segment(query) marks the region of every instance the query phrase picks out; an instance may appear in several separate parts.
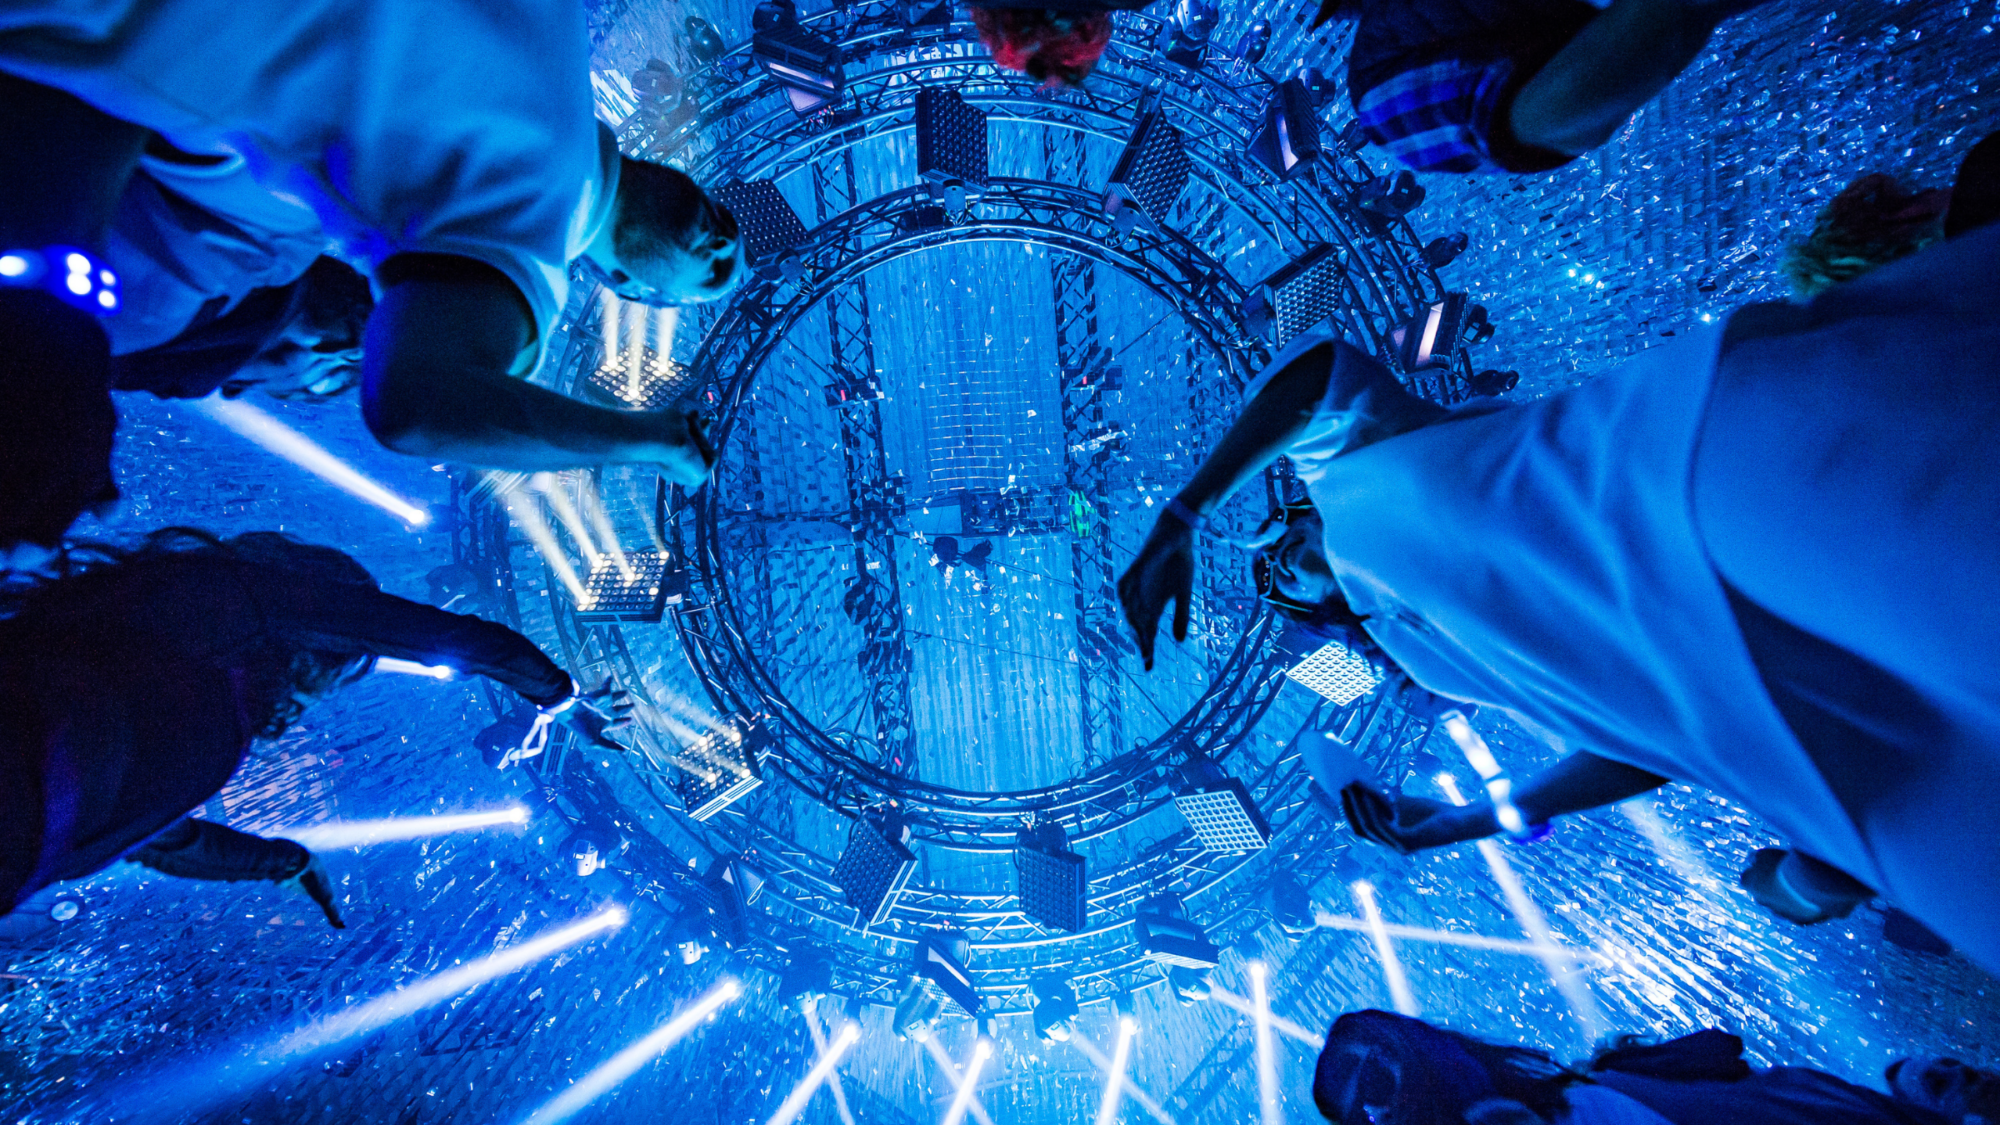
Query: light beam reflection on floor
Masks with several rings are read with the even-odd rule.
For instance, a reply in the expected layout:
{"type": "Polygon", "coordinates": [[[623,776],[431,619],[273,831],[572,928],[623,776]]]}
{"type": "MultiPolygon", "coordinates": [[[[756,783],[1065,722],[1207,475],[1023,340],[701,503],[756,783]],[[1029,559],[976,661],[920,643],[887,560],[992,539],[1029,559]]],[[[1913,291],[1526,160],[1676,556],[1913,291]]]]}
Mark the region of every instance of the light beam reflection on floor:
{"type": "Polygon", "coordinates": [[[309,438],[259,408],[236,399],[223,398],[219,393],[187,403],[192,409],[268,451],[300,467],[332,485],[399,518],[413,530],[428,525],[429,513],[389,491],[309,438]]]}
{"type": "Polygon", "coordinates": [[[478,812],[331,822],[294,829],[280,829],[271,834],[292,840],[314,851],[333,850],[424,838],[487,827],[525,825],[530,818],[529,810],[519,804],[478,812]]]}
{"type": "Polygon", "coordinates": [[[608,1093],[654,1059],[662,1055],[718,1009],[741,994],[741,984],[733,979],[724,979],[694,1003],[653,1032],[613,1056],[570,1087],[523,1119],[522,1125],[559,1125],[608,1093]]]}
{"type": "Polygon", "coordinates": [[[850,1021],[836,1035],[826,1050],[821,1052],[811,1068],[765,1125],[792,1125],[801,1114],[813,1095],[857,1040],[861,1030],[858,1024],[850,1021]]]}
{"type": "MultiPolygon", "coordinates": [[[[1489,838],[1476,841],[1477,848],[1502,891],[1506,903],[1534,947],[1548,974],[1578,1019],[1586,1045],[1595,1042],[1605,1034],[1606,1022],[1602,1010],[1580,973],[1575,959],[1567,956],[1551,929],[1543,912],[1530,896],[1497,841],[1489,838]]],[[[1454,804],[1462,806],[1468,804],[1450,773],[1439,773],[1436,782],[1454,804]]]]}
{"type": "Polygon", "coordinates": [[[1374,943],[1395,1008],[1402,1015],[1416,1017],[1420,1012],[1403,967],[1384,925],[1376,899],[1374,885],[1364,880],[1359,880],[1350,885],[1361,909],[1374,943]]]}
{"type": "Polygon", "coordinates": [[[148,1072],[111,1085],[100,1095],[104,1105],[137,1111],[130,1121],[155,1122],[197,1117],[205,1110],[256,1085],[272,1081],[290,1067],[356,1043],[364,1037],[497,978],[514,973],[565,948],[621,927],[629,917],[624,907],[613,905],[577,922],[350,1007],[276,1037],[259,1040],[209,1058],[176,1065],[168,1072],[148,1072]]]}

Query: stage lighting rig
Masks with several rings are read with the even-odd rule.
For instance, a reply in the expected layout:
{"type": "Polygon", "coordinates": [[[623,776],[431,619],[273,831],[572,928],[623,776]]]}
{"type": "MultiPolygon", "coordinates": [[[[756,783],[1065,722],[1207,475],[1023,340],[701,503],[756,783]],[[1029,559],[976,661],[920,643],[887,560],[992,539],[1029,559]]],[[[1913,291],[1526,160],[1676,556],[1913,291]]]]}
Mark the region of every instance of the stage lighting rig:
{"type": "Polygon", "coordinates": [[[1469,247],[1469,236],[1462,231],[1448,236],[1440,236],[1426,244],[1421,255],[1425,263],[1433,268],[1442,268],[1450,264],[1469,247]]]}
{"type": "Polygon", "coordinates": [[[1269,844],[1271,829],[1242,781],[1228,776],[1217,763],[1204,757],[1195,757],[1181,767],[1180,781],[1175,790],[1175,805],[1206,850],[1219,853],[1245,853],[1261,850],[1269,844]]]}
{"type": "Polygon", "coordinates": [[[1297,878],[1286,872],[1279,872],[1273,876],[1267,890],[1268,899],[1273,921],[1283,932],[1296,937],[1310,933],[1317,927],[1308,890],[1297,878]]]}
{"type": "Polygon", "coordinates": [[[1469,378],[1468,385],[1472,393],[1489,397],[1496,397],[1513,389],[1519,384],[1520,372],[1512,370],[1485,369],[1478,372],[1469,378]]]}
{"type": "Polygon", "coordinates": [[[635,365],[628,356],[613,362],[609,357],[588,375],[584,385],[592,394],[619,408],[652,412],[664,410],[679,398],[688,378],[688,370],[686,366],[646,348],[635,365]]]}
{"type": "Polygon", "coordinates": [[[796,211],[784,197],[772,179],[733,182],[710,191],[716,202],[728,208],[736,218],[751,267],[769,278],[799,271],[797,261],[789,252],[805,238],[807,231],[796,211]]]}
{"type": "Polygon", "coordinates": [[[1398,359],[1405,373],[1413,373],[1428,368],[1449,366],[1451,352],[1457,345],[1466,320],[1467,294],[1452,291],[1390,332],[1391,342],[1396,346],[1398,359]]]}
{"type": "Polygon", "coordinates": [[[1273,35],[1273,26],[1268,19],[1257,19],[1238,41],[1234,53],[1235,58],[1246,66],[1254,66],[1261,61],[1267,51],[1273,35]]]}
{"type": "Polygon", "coordinates": [[[1035,922],[1055,930],[1073,933],[1083,930],[1088,910],[1088,881],[1084,856],[1068,851],[1066,834],[1058,823],[1044,823],[1019,832],[1013,856],[1017,877],[1017,887],[1022,913],[1035,922]]]}
{"type": "Polygon", "coordinates": [[[984,194],[988,185],[989,144],[987,114],[967,104],[958,91],[926,86],[917,92],[915,100],[915,123],[918,175],[929,184],[931,194],[949,214],[963,212],[970,203],[984,194]]]}
{"type": "Polygon", "coordinates": [[[1154,230],[1164,221],[1189,180],[1191,167],[1181,132],[1166,119],[1165,112],[1150,104],[1140,114],[1135,128],[1114,166],[1104,198],[1103,209],[1116,221],[1129,207],[1154,230]]]}
{"type": "Polygon", "coordinates": [[[799,24],[795,9],[786,12],[786,6],[764,4],[753,18],[758,25],[752,37],[752,59],[780,86],[795,114],[806,117],[841,98],[844,87],[844,73],[839,46],[799,24]]]}
{"type": "Polygon", "coordinates": [[[1346,259],[1336,247],[1322,242],[1254,285],[1244,303],[1244,318],[1252,330],[1272,340],[1277,348],[1343,309],[1346,280],[1346,259]]]}
{"type": "Polygon", "coordinates": [[[837,378],[823,388],[826,402],[829,407],[841,408],[867,402],[883,400],[886,396],[880,385],[879,376],[865,375],[848,378],[837,378]]]}
{"type": "Polygon", "coordinates": [[[625,567],[620,567],[618,558],[608,554],[598,558],[584,581],[584,595],[576,603],[576,619],[582,623],[605,623],[620,622],[659,623],[670,598],[677,602],[685,592],[684,575],[678,583],[669,582],[668,559],[655,549],[624,552],[625,567]]]}
{"type": "Polygon", "coordinates": [[[1427,192],[1417,181],[1412,171],[1404,170],[1393,175],[1385,174],[1374,178],[1356,190],[1351,199],[1358,217],[1371,233],[1379,237],[1387,236],[1395,220],[1402,218],[1422,204],[1427,192]]]}
{"type": "Polygon", "coordinates": [[[1311,93],[1303,79],[1294,77],[1279,84],[1267,101],[1261,123],[1250,139],[1246,153],[1283,180],[1289,179],[1320,157],[1319,124],[1311,93]]]}
{"type": "Polygon", "coordinates": [[[905,26],[913,29],[927,27],[949,27],[952,21],[952,6],[948,0],[897,0],[895,7],[898,16],[905,26]]]}
{"type": "Polygon", "coordinates": [[[859,912],[865,927],[879,924],[887,919],[914,869],[916,858],[908,845],[912,833],[898,813],[891,809],[879,822],[865,815],[856,819],[850,833],[847,845],[833,871],[833,882],[842,889],[844,901],[859,912]]]}
{"type": "Polygon", "coordinates": [[[1177,966],[1168,969],[1167,976],[1171,987],[1182,1006],[1190,1006],[1211,998],[1212,987],[1207,973],[1177,966]]]}
{"type": "Polygon", "coordinates": [[[690,819],[704,822],[763,783],[759,766],[766,736],[759,726],[735,719],[701,737],[670,757],[679,772],[672,785],[690,819]]]}
{"type": "Polygon", "coordinates": [[[702,902],[707,912],[711,930],[724,946],[732,949],[743,945],[748,938],[749,909],[761,895],[767,878],[737,855],[716,859],[704,874],[699,884],[702,902]]]}
{"type": "Polygon", "coordinates": [[[942,995],[969,1016],[977,1018],[982,1012],[982,1002],[973,984],[967,964],[971,950],[970,940],[964,933],[953,931],[938,931],[923,935],[918,941],[913,963],[914,974],[935,986],[942,995]]]}
{"type": "Polygon", "coordinates": [[[1176,896],[1160,895],[1146,901],[1136,914],[1135,925],[1142,954],[1164,965],[1200,970],[1214,969],[1219,963],[1221,950],[1208,939],[1205,929],[1187,918],[1185,908],[1176,896]]]}
{"type": "Polygon", "coordinates": [[[1031,986],[1035,1000],[1032,1007],[1032,1020],[1035,1034],[1044,1041],[1057,1042],[1069,1042],[1074,1030],[1074,1021],[1080,1011],[1080,1004],[1074,988],[1062,977],[1048,976],[1036,979],[1031,986]]]}
{"type": "Polygon", "coordinates": [[[816,1004],[831,991],[835,962],[833,952],[825,947],[811,944],[803,944],[793,950],[779,977],[779,992],[788,1004],[803,1010],[807,1004],[816,1004]]]}

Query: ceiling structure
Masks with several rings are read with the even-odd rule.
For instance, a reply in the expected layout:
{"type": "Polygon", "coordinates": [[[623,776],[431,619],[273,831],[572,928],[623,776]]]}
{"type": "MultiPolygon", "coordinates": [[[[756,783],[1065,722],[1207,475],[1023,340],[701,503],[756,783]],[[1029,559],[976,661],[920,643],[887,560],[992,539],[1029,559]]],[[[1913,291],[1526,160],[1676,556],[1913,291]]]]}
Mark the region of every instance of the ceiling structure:
{"type": "MultiPolygon", "coordinates": [[[[1235,547],[1287,486],[1280,473],[1229,508],[1204,550],[1194,630],[1141,672],[1109,585],[1294,323],[1260,321],[1258,284],[1324,243],[1337,264],[1314,299],[1369,351],[1391,355],[1393,328],[1455,290],[1490,309],[1501,333],[1410,377],[1421,394],[1457,402],[1477,369],[1520,369],[1523,394],[1543,393],[1773,288],[1776,248],[1839,181],[1882,165],[1936,180],[1996,108],[1994,6],[1774,4],[1758,29],[1738,28],[1613,147],[1549,177],[1441,183],[1405,218],[1365,208],[1380,160],[1346,146],[1339,34],[1311,37],[1293,12],[1227,8],[1199,67],[1170,60],[1173,12],[1133,13],[1085,92],[1052,97],[991,69],[963,23],[910,21],[909,4],[808,11],[805,27],[841,48],[841,98],[803,115],[752,56],[751,11],[635,2],[594,7],[602,110],[626,145],[758,201],[759,273],[730,303],[647,326],[579,291],[542,379],[568,392],[631,391],[694,395],[715,410],[722,465],[714,483],[691,497],[623,467],[559,483],[573,505],[601,497],[611,531],[575,534],[554,494],[406,463],[373,448],[348,405],[270,408],[436,514],[429,533],[409,535],[167,404],[129,403],[120,474],[135,505],[109,535],[180,521],[227,532],[274,526],[353,551],[396,592],[423,597],[433,567],[468,566],[492,596],[483,603],[589,679],[608,675],[643,697],[640,732],[622,757],[560,742],[530,769],[494,776],[466,746],[508,703],[479,687],[378,676],[314,710],[302,728],[258,754],[209,812],[255,830],[490,807],[512,792],[533,812],[530,825],[334,855],[356,928],[336,936],[270,889],[191,887],[114,871],[68,891],[82,916],[0,933],[0,1108],[80,1121],[123,1071],[233,1074],[214,1058],[619,905],[629,923],[262,1081],[220,1081],[194,1120],[516,1120],[728,976],[747,994],[582,1120],[685,1111],[706,1120],[765,1122],[814,1060],[816,1032],[797,1007],[798,964],[828,964],[818,985],[860,1022],[839,1096],[816,1095],[804,1121],[940,1120],[957,1089],[933,1049],[964,1066],[980,1025],[947,1002],[929,1047],[895,1033],[925,936],[955,933],[997,1049],[980,1082],[979,1107],[998,1123],[1071,1121],[1096,1111],[1121,1004],[1139,1018],[1123,1120],[1239,1121],[1257,1114],[1252,1023],[1225,998],[1250,995],[1249,961],[1268,962],[1273,1010],[1316,1032],[1339,1011],[1397,1001],[1365,921],[1386,918],[1416,1006],[1453,1026],[1579,1055],[1599,1033],[1728,1025],[1765,1061],[1818,1063],[1862,1080],[1905,1047],[1993,1059],[2000,1017],[1979,970],[1882,946],[1879,918],[1811,932],[1778,927],[1733,890],[1733,871],[1767,833],[1737,808],[1680,787],[1503,855],[1567,961],[1548,957],[1500,873],[1471,849],[1405,861],[1359,846],[1307,789],[1294,744],[1332,730],[1356,744],[1383,776],[1416,784],[1457,764],[1451,744],[1377,695],[1340,707],[1286,680],[1281,630],[1258,609],[1235,547]],[[1336,77],[1317,116],[1326,156],[1285,181],[1245,154],[1273,83],[1307,65],[1336,77]],[[1272,831],[1270,847],[1246,853],[1205,849],[1172,799],[1194,750],[1243,782],[1272,831]],[[1021,831],[1054,823],[1088,871],[1087,910],[1074,933],[1023,914],[1014,852],[1021,831]],[[594,620],[559,572],[605,569],[585,540],[659,558],[672,603],[658,622],[594,620]],[[1185,1003],[1141,945],[1134,915],[1169,894],[1224,952],[1207,1000],[1185,1003]],[[1124,221],[1104,209],[1122,151],[1150,110],[1183,135],[1187,183],[1124,221]],[[915,870],[879,921],[853,907],[837,871],[858,832],[906,824],[915,870]],[[985,139],[984,187],[918,151],[918,92],[955,93],[985,139]],[[1037,981],[1054,976],[1079,993],[1078,1042],[1044,1043],[1032,1029],[1037,981]],[[718,865],[735,858],[760,890],[739,926],[711,921],[718,865]],[[611,869],[580,879],[566,851],[579,832],[610,840],[611,869]],[[658,57],[678,79],[678,94],[649,101],[630,79],[658,57]],[[1278,26],[1256,66],[1230,57],[1257,16],[1278,26]],[[1423,247],[1461,230],[1472,237],[1459,261],[1433,268],[1423,247]],[[720,28],[727,50],[699,61],[686,16],[720,28]],[[540,549],[525,531],[528,508],[552,531],[540,549]],[[677,947],[693,935],[711,954],[685,965],[677,947]],[[696,820],[693,803],[745,789],[696,820]]],[[[1309,1044],[1280,1039],[1281,1116],[1311,1121],[1309,1044]]],[[[1552,756],[1522,732],[1481,720],[1487,739],[1517,772],[1552,756]]]]}

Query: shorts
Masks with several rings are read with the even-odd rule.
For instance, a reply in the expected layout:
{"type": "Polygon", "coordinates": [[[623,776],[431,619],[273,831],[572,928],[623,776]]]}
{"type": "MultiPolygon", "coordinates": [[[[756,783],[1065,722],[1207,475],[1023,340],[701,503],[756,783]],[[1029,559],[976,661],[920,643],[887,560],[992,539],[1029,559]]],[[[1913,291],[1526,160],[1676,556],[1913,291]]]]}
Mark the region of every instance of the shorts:
{"type": "Polygon", "coordinates": [[[1481,61],[1447,58],[1394,74],[1357,98],[1357,116],[1366,136],[1399,163],[1417,172],[1543,172],[1574,158],[1569,155],[1524,146],[1514,141],[1503,117],[1520,85],[1530,76],[1512,57],[1481,61]]]}

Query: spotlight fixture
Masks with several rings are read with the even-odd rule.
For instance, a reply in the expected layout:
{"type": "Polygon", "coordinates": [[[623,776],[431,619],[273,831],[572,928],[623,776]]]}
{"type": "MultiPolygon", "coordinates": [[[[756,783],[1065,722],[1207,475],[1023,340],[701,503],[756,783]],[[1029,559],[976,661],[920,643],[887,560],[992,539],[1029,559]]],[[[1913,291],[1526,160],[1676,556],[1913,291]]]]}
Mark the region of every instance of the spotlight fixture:
{"type": "Polygon", "coordinates": [[[1139,115],[1138,122],[1114,166],[1103,201],[1104,211],[1116,219],[1129,207],[1153,229],[1163,222],[1189,180],[1191,167],[1181,132],[1167,120],[1163,111],[1149,104],[1139,115]]]}
{"type": "Polygon", "coordinates": [[[796,114],[806,117],[840,98],[844,87],[844,74],[839,47],[799,24],[794,13],[788,18],[779,18],[756,30],[752,38],[752,58],[779,86],[796,114]]]}
{"type": "Polygon", "coordinates": [[[1074,1031],[1074,1021],[1080,1011],[1080,1004],[1073,987],[1065,980],[1059,977],[1050,976],[1037,979],[1031,987],[1036,998],[1032,1008],[1032,1020],[1035,1034],[1044,1041],[1068,1042],[1074,1031]]]}
{"type": "Polygon", "coordinates": [[[797,213],[772,180],[765,179],[727,184],[710,192],[717,203],[729,209],[737,221],[750,266],[768,276],[777,276],[791,260],[787,253],[804,239],[807,232],[797,213]]]}
{"type": "Polygon", "coordinates": [[[1199,69],[1205,61],[1208,45],[1218,20],[1219,13],[1215,0],[1177,0],[1169,25],[1170,33],[1163,55],[1169,60],[1191,69],[1199,69]]]}
{"type": "Polygon", "coordinates": [[[1466,310],[1463,328],[1464,341],[1468,346],[1483,343],[1494,335],[1498,328],[1491,322],[1488,310],[1482,305],[1472,305],[1466,310]]]}
{"type": "Polygon", "coordinates": [[[670,595],[667,558],[657,550],[647,549],[623,553],[624,567],[620,567],[618,557],[607,554],[599,557],[584,580],[584,595],[576,602],[576,619],[587,624],[624,622],[659,623],[670,595]]]}
{"type": "Polygon", "coordinates": [[[1427,192],[1416,180],[1412,172],[1405,170],[1394,175],[1386,174],[1374,178],[1356,190],[1351,198],[1358,219],[1375,237],[1386,237],[1394,227],[1395,221],[1402,218],[1422,203],[1427,192]]]}
{"type": "Polygon", "coordinates": [[[900,1038],[919,1041],[928,1038],[942,1014],[942,1002],[923,977],[913,974],[906,978],[892,1014],[891,1028],[900,1038]]]}
{"type": "Polygon", "coordinates": [[[899,235],[907,235],[942,229],[948,225],[948,217],[944,207],[933,205],[920,205],[907,209],[896,216],[895,229],[899,235]]]}
{"type": "Polygon", "coordinates": [[[1346,279],[1346,260],[1336,247],[1322,242],[1254,285],[1244,304],[1244,316],[1251,329],[1281,347],[1296,335],[1321,323],[1342,309],[1346,279]]]}
{"type": "Polygon", "coordinates": [[[919,939],[913,966],[916,975],[928,981],[968,1016],[977,1017],[981,1014],[981,999],[973,984],[967,964],[970,954],[970,940],[965,934],[954,931],[940,931],[926,934],[919,939]]]}
{"type": "Polygon", "coordinates": [[[625,849],[625,842],[617,830],[602,826],[592,826],[579,829],[568,838],[563,850],[578,876],[586,878],[607,868],[612,860],[625,849]]]}
{"type": "Polygon", "coordinates": [[[1270,826],[1256,806],[1247,788],[1241,780],[1227,776],[1219,765],[1206,757],[1193,757],[1180,769],[1181,777],[1174,796],[1175,805],[1206,850],[1219,853],[1246,853],[1261,850],[1268,845],[1271,835],[1270,826]]]}
{"type": "Polygon", "coordinates": [[[859,912],[866,926],[878,925],[887,919],[915,867],[916,859],[908,844],[912,833],[893,809],[879,825],[867,817],[857,818],[850,833],[847,845],[833,871],[833,882],[842,889],[844,901],[859,912]]]}
{"type": "Polygon", "coordinates": [[[829,993],[832,985],[834,962],[833,953],[824,947],[811,944],[801,944],[791,955],[779,977],[779,992],[789,1004],[799,1007],[810,1001],[815,1002],[829,993]]]}
{"type": "Polygon", "coordinates": [[[1199,970],[1213,969],[1219,963],[1221,950],[1208,939],[1205,929],[1187,918],[1185,908],[1176,896],[1160,895],[1146,901],[1136,914],[1135,925],[1142,954],[1161,964],[1199,970]]]}
{"type": "Polygon", "coordinates": [[[1307,889],[1297,878],[1286,872],[1278,872],[1271,880],[1267,892],[1273,921],[1287,934],[1299,936],[1312,932],[1316,926],[1310,895],[1307,889]]]}
{"type": "Polygon", "coordinates": [[[1212,987],[1206,973],[1183,967],[1176,966],[1168,969],[1168,980],[1176,996],[1183,1006],[1190,1006],[1209,999],[1212,995],[1212,987]]]}
{"type": "Polygon", "coordinates": [[[701,899],[708,913],[711,930],[726,948],[735,948],[744,944],[749,936],[749,909],[761,895],[766,879],[762,873],[744,861],[741,856],[717,858],[700,880],[701,899]]]}
{"type": "Polygon", "coordinates": [[[1449,366],[1451,352],[1457,345],[1466,317],[1467,294],[1452,291],[1391,331],[1390,338],[1397,349],[1397,356],[1405,372],[1412,373],[1426,368],[1449,366]]]}
{"type": "Polygon", "coordinates": [[[730,722],[696,740],[670,757],[679,772],[672,785],[690,819],[704,822],[762,784],[759,766],[765,735],[761,728],[739,720],[730,722]]]}
{"type": "Polygon", "coordinates": [[[706,20],[697,16],[687,16],[683,22],[688,39],[689,50],[699,64],[705,65],[727,52],[727,44],[713,26],[706,20]]]}
{"type": "Polygon", "coordinates": [[[1247,66],[1254,66],[1264,57],[1273,36],[1273,27],[1268,19],[1257,19],[1239,40],[1234,51],[1235,57],[1247,66]]]}
{"type": "Polygon", "coordinates": [[[949,27],[952,17],[952,8],[948,0],[896,0],[896,13],[908,28],[934,27],[949,27]]]}
{"type": "Polygon", "coordinates": [[[1321,152],[1318,133],[1319,125],[1311,94],[1303,80],[1297,77],[1285,80],[1272,92],[1263,110],[1262,121],[1250,139],[1246,153],[1281,179],[1288,179],[1318,158],[1321,152]]]}
{"type": "Polygon", "coordinates": [[[1469,247],[1469,236],[1462,231],[1452,235],[1439,237],[1426,244],[1421,253],[1424,261],[1433,268],[1442,268],[1454,260],[1469,247]]]}
{"type": "Polygon", "coordinates": [[[1317,693],[1338,706],[1345,706],[1377,689],[1383,682],[1382,674],[1374,663],[1338,641],[1329,641],[1286,670],[1288,678],[1317,693]]]}
{"type": "Polygon", "coordinates": [[[928,86],[919,90],[915,99],[915,122],[918,175],[930,185],[931,196],[949,213],[959,213],[986,191],[988,180],[988,127],[986,114],[966,103],[958,91],[928,86]]]}
{"type": "Polygon", "coordinates": [[[1475,373],[1468,381],[1469,388],[1474,394],[1490,397],[1496,397],[1513,389],[1519,384],[1520,372],[1512,370],[1485,369],[1475,373]]]}
{"type": "Polygon", "coordinates": [[[1063,827],[1055,823],[1044,823],[1019,832],[1013,857],[1017,875],[1017,889],[1022,911],[1029,919],[1055,930],[1073,933],[1083,930],[1088,909],[1086,864],[1083,856],[1066,850],[1067,840],[1063,827]]]}

